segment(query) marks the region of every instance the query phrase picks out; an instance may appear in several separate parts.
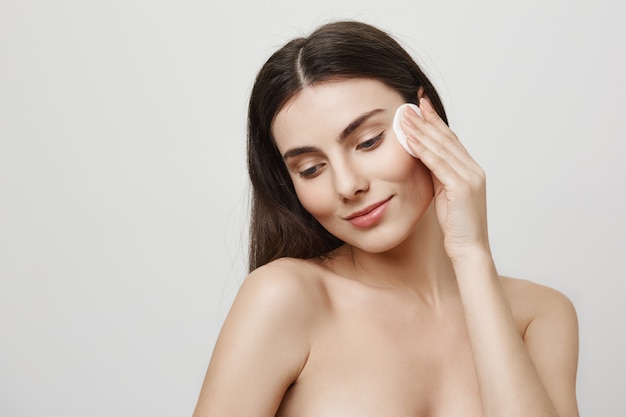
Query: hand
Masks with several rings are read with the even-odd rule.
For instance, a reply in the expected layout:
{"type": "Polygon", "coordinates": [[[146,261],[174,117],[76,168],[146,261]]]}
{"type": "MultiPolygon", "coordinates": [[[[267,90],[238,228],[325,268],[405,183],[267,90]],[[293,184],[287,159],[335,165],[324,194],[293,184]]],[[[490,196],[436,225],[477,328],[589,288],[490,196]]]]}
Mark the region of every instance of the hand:
{"type": "Polygon", "coordinates": [[[477,250],[490,252],[488,240],[486,205],[486,181],[484,171],[472,158],[453,132],[438,115],[429,100],[423,96],[419,105],[423,118],[421,118],[410,108],[405,109],[402,122],[403,131],[407,133],[408,143],[412,150],[431,172],[433,181],[435,205],[438,220],[444,235],[444,246],[453,263],[475,254],[477,250]]]}

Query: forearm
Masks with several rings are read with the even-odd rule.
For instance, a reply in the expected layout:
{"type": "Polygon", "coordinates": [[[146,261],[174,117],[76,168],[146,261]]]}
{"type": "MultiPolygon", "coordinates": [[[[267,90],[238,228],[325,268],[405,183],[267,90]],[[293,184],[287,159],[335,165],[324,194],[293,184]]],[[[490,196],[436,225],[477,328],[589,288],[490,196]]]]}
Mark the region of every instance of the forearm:
{"type": "Polygon", "coordinates": [[[532,361],[517,327],[501,282],[490,254],[485,251],[479,251],[472,256],[468,256],[464,261],[455,263],[455,271],[464,308],[483,405],[485,417],[524,416],[529,417],[557,416],[556,411],[532,361]]]}

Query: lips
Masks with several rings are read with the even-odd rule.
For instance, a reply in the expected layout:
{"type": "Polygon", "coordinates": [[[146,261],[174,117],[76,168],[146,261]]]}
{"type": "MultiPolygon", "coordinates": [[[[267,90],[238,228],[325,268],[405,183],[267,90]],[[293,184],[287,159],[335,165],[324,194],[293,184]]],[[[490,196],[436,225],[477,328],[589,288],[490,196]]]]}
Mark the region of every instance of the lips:
{"type": "Polygon", "coordinates": [[[355,212],[344,218],[349,221],[355,226],[363,228],[370,227],[378,223],[383,217],[391,197],[387,199],[368,206],[361,210],[355,212]]]}

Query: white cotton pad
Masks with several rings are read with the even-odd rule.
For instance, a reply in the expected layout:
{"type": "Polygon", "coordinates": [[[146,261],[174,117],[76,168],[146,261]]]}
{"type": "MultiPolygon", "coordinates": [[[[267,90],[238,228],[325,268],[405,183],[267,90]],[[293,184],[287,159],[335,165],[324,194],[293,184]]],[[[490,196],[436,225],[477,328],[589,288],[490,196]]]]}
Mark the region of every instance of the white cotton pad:
{"type": "Polygon", "coordinates": [[[417,157],[408,145],[407,141],[407,137],[402,130],[401,125],[401,120],[404,109],[408,106],[412,108],[416,112],[419,117],[422,117],[421,111],[417,105],[410,103],[404,103],[396,110],[393,121],[393,129],[397,139],[406,151],[413,157],[417,157]]]}

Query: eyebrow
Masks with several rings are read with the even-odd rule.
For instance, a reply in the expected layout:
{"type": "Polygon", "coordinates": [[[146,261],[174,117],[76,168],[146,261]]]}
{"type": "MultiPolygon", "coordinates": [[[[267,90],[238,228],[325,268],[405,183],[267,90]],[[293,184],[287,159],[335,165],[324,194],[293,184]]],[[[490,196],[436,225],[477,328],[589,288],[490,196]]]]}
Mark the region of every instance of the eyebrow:
{"type": "MultiPolygon", "coordinates": [[[[348,125],[339,135],[339,140],[340,142],[344,141],[347,137],[357,129],[370,118],[375,115],[385,110],[378,108],[365,113],[361,115],[351,122],[348,125]]],[[[297,156],[301,154],[307,153],[311,153],[319,151],[319,149],[315,147],[311,146],[302,147],[291,149],[284,153],[283,160],[297,156]]]]}
{"type": "Polygon", "coordinates": [[[379,108],[365,113],[360,116],[351,122],[340,134],[339,139],[341,141],[345,140],[348,136],[358,128],[371,117],[385,110],[379,108]]]}
{"type": "Polygon", "coordinates": [[[289,158],[295,157],[301,154],[307,153],[311,153],[319,151],[319,149],[315,147],[310,146],[306,146],[304,147],[294,148],[289,150],[283,155],[283,159],[284,161],[288,159],[289,158]]]}

